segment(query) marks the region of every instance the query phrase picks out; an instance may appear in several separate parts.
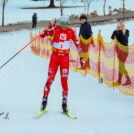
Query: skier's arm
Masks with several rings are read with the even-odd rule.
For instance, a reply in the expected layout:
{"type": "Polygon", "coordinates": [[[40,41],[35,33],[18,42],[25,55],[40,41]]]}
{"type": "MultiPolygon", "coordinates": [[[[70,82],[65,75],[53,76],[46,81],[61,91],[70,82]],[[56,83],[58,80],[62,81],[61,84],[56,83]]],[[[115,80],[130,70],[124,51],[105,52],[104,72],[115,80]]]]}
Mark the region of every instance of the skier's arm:
{"type": "Polygon", "coordinates": [[[73,34],[73,38],[72,39],[74,43],[77,48],[78,52],[80,56],[80,63],[82,67],[85,63],[85,61],[83,59],[82,49],[78,40],[75,34],[75,31],[73,34]]]}
{"type": "Polygon", "coordinates": [[[77,48],[78,52],[80,55],[81,57],[82,55],[82,50],[80,46],[80,44],[76,36],[74,30],[73,32],[73,38],[72,39],[74,43],[77,48]]]}
{"type": "Polygon", "coordinates": [[[39,36],[42,38],[43,38],[47,36],[53,35],[54,33],[54,28],[53,28],[49,29],[49,30],[44,32],[44,33],[39,36]]]}

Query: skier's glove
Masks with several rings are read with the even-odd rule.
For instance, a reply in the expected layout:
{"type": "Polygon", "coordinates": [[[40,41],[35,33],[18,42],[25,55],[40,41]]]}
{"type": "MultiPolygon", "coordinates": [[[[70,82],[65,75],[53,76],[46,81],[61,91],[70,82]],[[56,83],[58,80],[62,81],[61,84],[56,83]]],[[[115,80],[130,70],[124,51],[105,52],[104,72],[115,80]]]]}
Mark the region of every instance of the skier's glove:
{"type": "Polygon", "coordinates": [[[50,29],[52,28],[52,24],[50,22],[48,25],[49,30],[50,29]]]}
{"type": "Polygon", "coordinates": [[[48,27],[51,29],[54,25],[55,27],[56,22],[56,18],[55,20],[51,20],[49,24],[48,23],[48,27]]]}
{"type": "Polygon", "coordinates": [[[80,63],[82,67],[85,65],[85,60],[84,62],[83,57],[80,57],[80,63]]]}

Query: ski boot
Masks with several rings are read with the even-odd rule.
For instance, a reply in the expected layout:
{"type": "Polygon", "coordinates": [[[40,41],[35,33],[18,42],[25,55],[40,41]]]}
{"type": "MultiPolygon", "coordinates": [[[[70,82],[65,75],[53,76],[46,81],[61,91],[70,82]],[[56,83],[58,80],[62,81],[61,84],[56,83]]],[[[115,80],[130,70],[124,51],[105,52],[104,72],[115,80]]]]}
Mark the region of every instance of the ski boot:
{"type": "Polygon", "coordinates": [[[64,113],[68,113],[69,109],[68,111],[67,104],[62,104],[62,109],[64,113]]]}
{"type": "Polygon", "coordinates": [[[45,110],[47,105],[47,101],[43,101],[41,107],[40,106],[42,112],[43,111],[45,110]]]}

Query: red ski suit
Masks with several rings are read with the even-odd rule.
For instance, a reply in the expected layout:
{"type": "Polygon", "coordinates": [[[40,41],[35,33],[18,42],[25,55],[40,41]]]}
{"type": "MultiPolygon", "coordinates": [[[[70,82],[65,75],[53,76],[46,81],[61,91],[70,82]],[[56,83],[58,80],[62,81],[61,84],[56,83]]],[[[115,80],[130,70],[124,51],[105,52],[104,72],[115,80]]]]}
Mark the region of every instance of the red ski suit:
{"type": "Polygon", "coordinates": [[[47,101],[48,95],[50,91],[50,87],[52,83],[53,82],[58,69],[58,66],[60,66],[61,82],[61,83],[63,90],[62,94],[63,98],[63,99],[62,103],[65,104],[67,103],[68,93],[68,83],[67,83],[69,72],[69,52],[72,40],[75,44],[77,48],[79,53],[83,52],[82,51],[82,48],[81,50],[79,42],[78,40],[73,29],[69,28],[67,28],[64,32],[61,27],[62,26],[57,26],[53,28],[52,28],[40,35],[42,38],[50,35],[54,35],[53,42],[53,53],[52,53],[50,62],[48,72],[48,78],[46,83],[44,87],[44,91],[43,100],[46,101],[47,101]]]}

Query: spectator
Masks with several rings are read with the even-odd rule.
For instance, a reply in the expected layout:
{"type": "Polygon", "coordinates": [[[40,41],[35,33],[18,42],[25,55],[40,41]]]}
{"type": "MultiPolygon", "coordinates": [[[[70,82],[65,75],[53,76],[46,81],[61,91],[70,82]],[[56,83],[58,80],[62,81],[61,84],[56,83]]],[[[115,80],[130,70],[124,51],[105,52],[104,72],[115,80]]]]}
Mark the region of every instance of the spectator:
{"type": "Polygon", "coordinates": [[[87,22],[87,17],[85,15],[81,15],[80,18],[81,23],[79,35],[82,35],[84,39],[89,39],[91,37],[92,31],[90,24],[87,22]]]}
{"type": "Polygon", "coordinates": [[[115,36],[117,39],[122,45],[127,46],[128,46],[128,40],[129,34],[129,30],[125,29],[125,26],[123,22],[120,22],[117,26],[116,30],[114,31],[111,38],[114,39],[115,36]]]}
{"type": "MultiPolygon", "coordinates": [[[[85,52],[85,48],[87,48],[89,49],[91,41],[91,40],[88,39],[90,38],[92,34],[92,30],[90,25],[87,21],[87,17],[85,15],[81,15],[80,18],[81,23],[79,35],[80,37],[80,44],[83,52],[85,52]],[[86,44],[86,47],[85,46],[86,44]]],[[[89,57],[85,63],[85,65],[81,68],[85,69],[89,68],[90,70],[90,62],[89,57]]]]}
{"type": "MultiPolygon", "coordinates": [[[[120,50],[118,46],[116,46],[116,50],[119,61],[119,70],[118,79],[116,83],[114,84],[117,85],[121,85],[121,83],[123,82],[121,81],[124,73],[124,76],[126,76],[126,83],[123,83],[122,85],[126,85],[131,84],[131,82],[127,71],[125,67],[125,63],[128,56],[128,47],[125,48],[126,51],[125,52],[123,51],[118,51],[120,50]]],[[[128,40],[129,34],[129,30],[125,29],[125,26],[123,22],[120,22],[117,26],[116,30],[114,31],[111,37],[113,40],[115,36],[116,37],[119,43],[123,45],[124,46],[128,46],[128,40]]]]}
{"type": "Polygon", "coordinates": [[[32,22],[33,24],[32,23],[32,28],[36,28],[37,22],[37,13],[34,13],[32,17],[32,22]]]}

